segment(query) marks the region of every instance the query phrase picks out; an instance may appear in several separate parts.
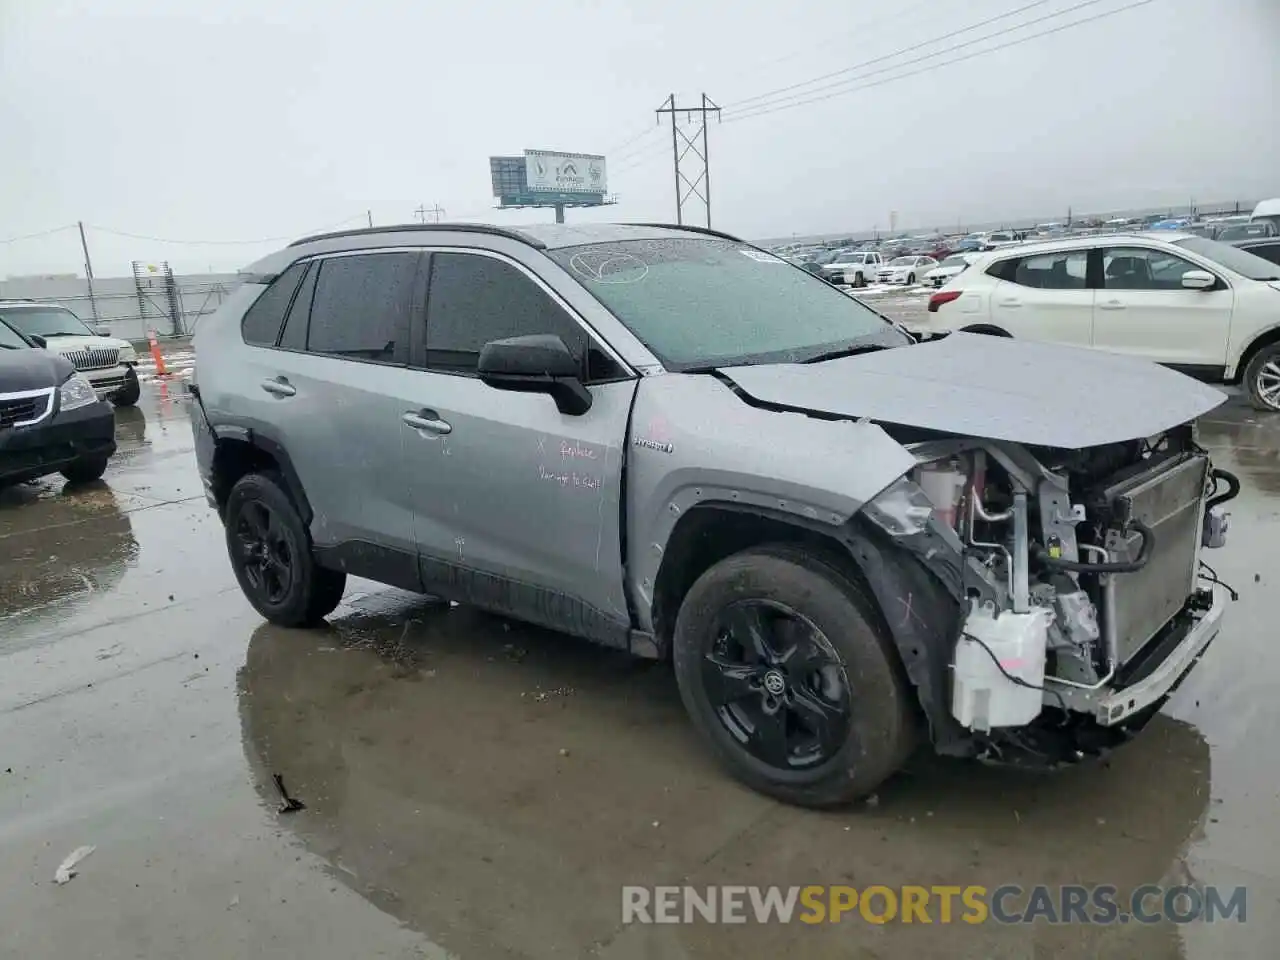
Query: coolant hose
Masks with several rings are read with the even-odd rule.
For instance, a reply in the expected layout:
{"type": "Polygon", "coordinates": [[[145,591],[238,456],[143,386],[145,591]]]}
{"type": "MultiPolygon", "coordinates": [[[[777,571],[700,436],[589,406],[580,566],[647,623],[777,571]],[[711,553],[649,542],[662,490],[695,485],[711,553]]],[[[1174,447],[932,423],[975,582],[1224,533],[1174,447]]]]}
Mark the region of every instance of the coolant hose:
{"type": "Polygon", "coordinates": [[[1053,569],[1077,573],[1108,574],[1132,573],[1141,570],[1149,561],[1155,545],[1154,532],[1140,520],[1134,519],[1129,524],[1142,535],[1142,544],[1138,555],[1133,561],[1110,563],[1094,563],[1074,561],[1051,557],[1042,546],[1037,546],[1037,557],[1044,565],[1053,569]]]}
{"type": "Polygon", "coordinates": [[[1222,480],[1226,482],[1228,487],[1227,493],[1216,494],[1206,501],[1205,507],[1206,511],[1220,504],[1234,499],[1239,493],[1241,488],[1239,479],[1232,473],[1225,470],[1215,468],[1210,472],[1215,482],[1215,492],[1217,488],[1217,481],[1222,480]]]}

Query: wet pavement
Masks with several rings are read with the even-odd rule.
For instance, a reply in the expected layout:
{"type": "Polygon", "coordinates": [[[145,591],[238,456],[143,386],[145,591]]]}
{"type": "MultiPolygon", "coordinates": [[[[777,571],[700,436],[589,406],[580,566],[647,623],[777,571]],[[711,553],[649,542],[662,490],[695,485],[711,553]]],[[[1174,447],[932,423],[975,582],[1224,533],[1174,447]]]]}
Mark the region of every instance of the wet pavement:
{"type": "Polygon", "coordinates": [[[1106,763],[1043,776],[924,759],[881,791],[877,805],[819,814],[781,806],[741,788],[714,767],[689,728],[668,667],[356,580],[328,629],[295,632],[266,626],[241,597],[227,563],[220,526],[201,496],[181,386],[150,383],[140,409],[118,412],[119,453],[103,482],[74,490],[52,480],[0,493],[0,955],[20,957],[464,957],[896,957],[1271,957],[1280,927],[1280,753],[1275,592],[1280,581],[1280,421],[1231,403],[1202,424],[1202,440],[1242,481],[1227,549],[1208,555],[1222,578],[1240,590],[1224,632],[1204,662],[1144,734],[1106,763]],[[1146,883],[1248,886],[1247,923],[1105,927],[869,925],[855,918],[837,925],[621,926],[621,886],[675,883],[789,885],[1112,883],[1124,890],[1146,883]],[[52,883],[59,862],[79,845],[97,846],[67,886],[52,883]],[[273,773],[306,808],[280,814],[273,773]]]}

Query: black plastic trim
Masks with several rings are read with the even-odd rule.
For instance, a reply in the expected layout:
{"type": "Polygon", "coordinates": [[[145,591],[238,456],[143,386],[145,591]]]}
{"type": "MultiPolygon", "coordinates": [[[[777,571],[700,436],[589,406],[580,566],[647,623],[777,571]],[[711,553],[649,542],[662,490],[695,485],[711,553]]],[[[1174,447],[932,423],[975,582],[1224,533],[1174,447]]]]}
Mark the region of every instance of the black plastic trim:
{"type": "Polygon", "coordinates": [[[518,231],[484,224],[446,223],[434,223],[430,224],[404,224],[374,227],[357,228],[308,236],[288,244],[289,248],[324,240],[372,236],[384,233],[420,232],[427,233],[472,233],[499,236],[518,241],[536,249],[543,250],[547,248],[544,243],[518,231]]]}
{"type": "Polygon", "coordinates": [[[742,239],[733,235],[707,227],[686,224],[652,223],[634,223],[630,225],[661,229],[667,229],[695,233],[714,237],[740,243],[746,243],[742,239]]]}
{"type": "Polygon", "coordinates": [[[317,563],[326,568],[342,572],[413,592],[424,592],[419,574],[417,557],[414,553],[365,541],[353,540],[326,547],[313,547],[313,553],[317,563]]]}

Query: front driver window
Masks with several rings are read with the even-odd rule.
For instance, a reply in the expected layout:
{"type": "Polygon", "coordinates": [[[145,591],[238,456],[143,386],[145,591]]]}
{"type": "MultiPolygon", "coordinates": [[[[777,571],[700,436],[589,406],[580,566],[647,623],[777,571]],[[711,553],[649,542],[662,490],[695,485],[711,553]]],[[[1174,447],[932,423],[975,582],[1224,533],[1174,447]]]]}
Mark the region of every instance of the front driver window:
{"type": "Polygon", "coordinates": [[[1182,290],[1181,280],[1184,273],[1201,268],[1181,258],[1163,251],[1143,248],[1108,248],[1103,251],[1103,287],[1110,290],[1182,290]]]}

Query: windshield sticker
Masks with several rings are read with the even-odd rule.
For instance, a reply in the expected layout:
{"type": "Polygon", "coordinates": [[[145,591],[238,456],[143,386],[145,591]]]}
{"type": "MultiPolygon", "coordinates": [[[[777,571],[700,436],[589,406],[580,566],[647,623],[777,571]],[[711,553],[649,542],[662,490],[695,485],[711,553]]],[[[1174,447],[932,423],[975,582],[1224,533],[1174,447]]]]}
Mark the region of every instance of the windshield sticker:
{"type": "Polygon", "coordinates": [[[569,261],[570,268],[579,275],[597,283],[620,284],[635,283],[644,280],[649,271],[648,265],[641,259],[631,254],[607,253],[579,253],[573,255],[569,261]]]}
{"type": "Polygon", "coordinates": [[[787,262],[774,255],[760,251],[751,249],[741,249],[739,252],[751,259],[763,263],[784,263],[787,262]]]}

